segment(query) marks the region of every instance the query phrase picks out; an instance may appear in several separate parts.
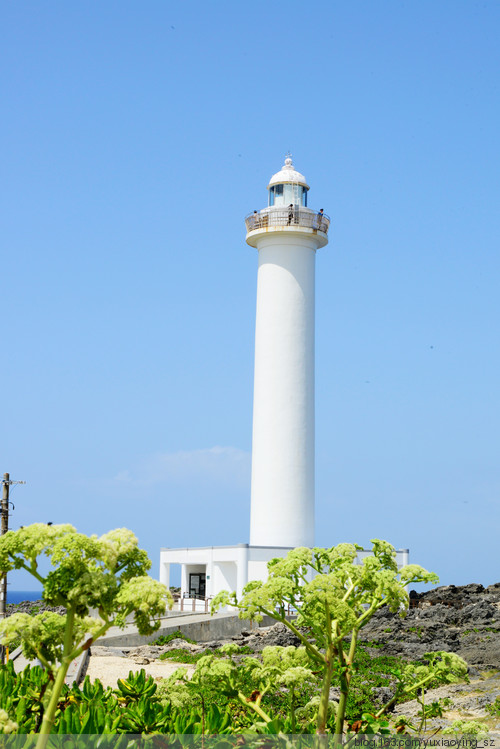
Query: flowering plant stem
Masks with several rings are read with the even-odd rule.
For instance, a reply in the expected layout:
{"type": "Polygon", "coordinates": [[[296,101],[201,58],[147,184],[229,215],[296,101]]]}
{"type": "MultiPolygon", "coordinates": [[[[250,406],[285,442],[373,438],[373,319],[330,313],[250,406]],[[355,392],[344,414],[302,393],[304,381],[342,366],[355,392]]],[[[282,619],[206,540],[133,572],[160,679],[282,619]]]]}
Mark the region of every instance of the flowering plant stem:
{"type": "Polygon", "coordinates": [[[63,657],[54,682],[52,689],[49,693],[49,702],[45,709],[40,730],[40,734],[36,745],[36,749],[45,749],[47,742],[53,726],[57,706],[71,660],[71,653],[68,653],[72,646],[72,641],[74,617],[74,611],[69,610],[66,616],[66,631],[65,635],[63,657]]]}

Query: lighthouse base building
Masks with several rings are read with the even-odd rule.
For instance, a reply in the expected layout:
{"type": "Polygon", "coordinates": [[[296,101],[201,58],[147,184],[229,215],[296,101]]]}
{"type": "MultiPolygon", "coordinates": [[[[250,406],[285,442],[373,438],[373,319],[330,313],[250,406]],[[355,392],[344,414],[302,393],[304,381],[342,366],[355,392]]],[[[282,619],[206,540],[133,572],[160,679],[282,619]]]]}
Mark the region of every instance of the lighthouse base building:
{"type": "MultiPolygon", "coordinates": [[[[304,176],[295,170],[289,156],[280,171],[273,176],[268,185],[268,206],[246,217],[246,243],[258,250],[258,265],[253,418],[250,543],[228,546],[160,550],[160,581],[169,586],[171,564],[181,564],[181,605],[197,611],[197,601],[204,603],[222,590],[236,591],[239,597],[247,581],[267,579],[267,563],[273,558],[285,556],[293,547],[314,547],[315,500],[314,475],[315,428],[314,422],[315,268],[316,250],[327,246],[330,221],[322,209],[314,210],[307,206],[309,187],[304,176]]],[[[397,561],[400,566],[408,563],[408,550],[398,551],[397,561]]],[[[364,552],[359,552],[358,561],[363,558],[364,552]]]]}
{"type": "MultiPolygon", "coordinates": [[[[224,590],[235,591],[240,599],[244,586],[251,580],[267,580],[267,563],[277,557],[284,557],[293,547],[280,547],[252,546],[248,544],[239,544],[235,546],[225,546],[171,549],[163,547],[160,554],[160,581],[170,588],[170,575],[171,565],[181,565],[181,585],[180,598],[175,602],[174,610],[203,612],[209,610],[209,602],[218,593],[224,590]]],[[[397,550],[396,560],[399,567],[409,564],[409,550],[397,550]]],[[[363,559],[372,553],[368,551],[359,551],[357,557],[357,561],[360,565],[363,559]]]]}
{"type": "Polygon", "coordinates": [[[194,600],[204,601],[209,600],[222,590],[235,591],[240,598],[244,587],[250,580],[267,580],[267,563],[273,558],[285,556],[292,547],[279,547],[251,546],[247,544],[239,544],[235,546],[226,546],[173,549],[162,549],[160,557],[160,581],[169,587],[170,579],[170,565],[175,564],[181,565],[181,596],[188,609],[194,600]]]}

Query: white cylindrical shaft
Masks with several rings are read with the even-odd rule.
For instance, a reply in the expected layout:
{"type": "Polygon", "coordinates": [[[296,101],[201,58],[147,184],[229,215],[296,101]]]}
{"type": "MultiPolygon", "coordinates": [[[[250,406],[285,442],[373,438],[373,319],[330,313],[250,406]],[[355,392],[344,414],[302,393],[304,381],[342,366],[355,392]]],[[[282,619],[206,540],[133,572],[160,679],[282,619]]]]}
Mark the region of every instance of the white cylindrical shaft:
{"type": "Polygon", "coordinates": [[[241,599],[243,594],[243,589],[248,581],[248,547],[245,543],[238,546],[237,561],[236,560],[237,567],[237,578],[236,591],[238,599],[241,599]]]}
{"type": "Polygon", "coordinates": [[[255,241],[259,256],[255,357],[250,545],[294,547],[314,545],[314,321],[315,289],[315,252],[319,243],[315,237],[290,230],[261,234],[255,241]]]}

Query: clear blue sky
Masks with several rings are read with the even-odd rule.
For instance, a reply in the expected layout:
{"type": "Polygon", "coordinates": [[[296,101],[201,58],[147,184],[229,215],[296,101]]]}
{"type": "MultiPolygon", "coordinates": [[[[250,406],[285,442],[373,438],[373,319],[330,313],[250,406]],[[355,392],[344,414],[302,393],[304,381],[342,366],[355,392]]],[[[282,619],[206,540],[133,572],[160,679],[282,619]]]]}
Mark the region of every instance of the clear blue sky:
{"type": "MultiPolygon", "coordinates": [[[[12,528],[35,521],[72,522],[80,531],[102,533],[116,526],[132,527],[158,567],[160,547],[248,542],[254,329],[257,256],[245,243],[244,215],[267,204],[266,184],[289,150],[311,186],[309,203],[332,216],[330,244],[317,255],[317,544],[324,545],[382,537],[411,551],[411,560],[437,572],[444,584],[500,581],[499,236],[499,134],[500,4],[494,0],[406,0],[248,3],[151,0],[87,2],[6,0],[0,5],[2,357],[1,471],[29,483],[12,491],[12,528]]],[[[31,587],[29,581],[16,576],[11,587],[31,587]]]]}

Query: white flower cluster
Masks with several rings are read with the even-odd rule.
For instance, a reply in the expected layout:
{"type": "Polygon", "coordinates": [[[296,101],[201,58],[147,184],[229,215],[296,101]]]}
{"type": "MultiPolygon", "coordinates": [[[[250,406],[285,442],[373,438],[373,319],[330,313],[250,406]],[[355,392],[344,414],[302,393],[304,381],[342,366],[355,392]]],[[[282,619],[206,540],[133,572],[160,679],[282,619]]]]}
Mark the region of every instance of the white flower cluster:
{"type": "Polygon", "coordinates": [[[0,708],[0,733],[5,734],[10,734],[15,733],[18,729],[18,724],[10,719],[7,712],[0,708]]]}

